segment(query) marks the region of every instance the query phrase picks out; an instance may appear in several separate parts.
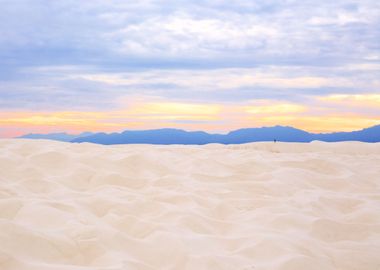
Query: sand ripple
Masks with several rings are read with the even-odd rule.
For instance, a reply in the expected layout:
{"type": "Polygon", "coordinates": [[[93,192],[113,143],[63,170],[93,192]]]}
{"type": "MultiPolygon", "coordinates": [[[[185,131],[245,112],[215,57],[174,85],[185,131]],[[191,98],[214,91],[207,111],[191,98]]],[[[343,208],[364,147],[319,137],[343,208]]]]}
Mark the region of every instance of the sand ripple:
{"type": "Polygon", "coordinates": [[[267,269],[296,270],[307,269],[380,270],[380,144],[365,144],[352,142],[331,144],[316,142],[308,144],[264,143],[224,146],[212,144],[205,146],[160,146],[138,145],[105,146],[89,144],[71,144],[48,141],[16,140],[0,140],[0,270],[65,270],[186,269],[262,270],[267,269]]]}

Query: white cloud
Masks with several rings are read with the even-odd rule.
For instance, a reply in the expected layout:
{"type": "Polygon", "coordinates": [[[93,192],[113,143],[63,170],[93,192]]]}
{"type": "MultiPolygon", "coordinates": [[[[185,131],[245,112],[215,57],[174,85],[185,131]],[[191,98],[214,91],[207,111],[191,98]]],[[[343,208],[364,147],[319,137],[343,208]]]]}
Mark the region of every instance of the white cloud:
{"type": "Polygon", "coordinates": [[[262,25],[253,17],[245,17],[227,21],[218,18],[206,19],[197,19],[193,18],[187,14],[174,14],[168,17],[157,17],[125,27],[110,34],[106,34],[106,37],[120,40],[121,47],[118,49],[124,53],[131,54],[135,53],[153,55],[159,53],[171,56],[177,56],[186,53],[193,53],[193,58],[199,55],[209,54],[213,55],[233,51],[238,52],[242,50],[246,50],[258,48],[268,39],[275,38],[278,34],[276,29],[268,25],[262,25]]]}
{"type": "Polygon", "coordinates": [[[347,78],[341,77],[328,78],[320,76],[312,76],[294,75],[290,76],[290,73],[282,73],[278,71],[258,69],[251,68],[239,69],[196,70],[151,70],[139,72],[122,73],[110,74],[106,73],[78,74],[70,74],[69,79],[82,79],[92,81],[105,83],[111,85],[127,86],[150,85],[159,87],[159,85],[167,85],[171,84],[178,88],[196,88],[214,91],[227,90],[235,90],[240,88],[249,87],[274,88],[284,89],[289,88],[293,89],[298,88],[304,89],[307,88],[330,87],[350,87],[354,85],[368,88],[369,82],[354,82],[347,78]]]}
{"type": "MultiPolygon", "coordinates": [[[[108,1],[73,1],[19,0],[17,1],[3,1],[0,13],[0,46],[4,52],[16,48],[26,50],[44,49],[53,52],[48,57],[58,58],[56,54],[68,51],[79,51],[80,57],[86,60],[94,58],[93,52],[98,61],[105,61],[111,57],[124,57],[126,62],[129,56],[140,57],[153,57],[158,58],[173,57],[177,60],[206,58],[221,61],[240,57],[239,63],[243,65],[250,61],[273,62],[275,56],[289,62],[297,58],[306,61],[318,61],[318,58],[328,58],[333,60],[353,57],[353,53],[358,52],[363,56],[376,53],[380,7],[376,0],[352,1],[348,0],[328,1],[263,1],[236,1],[232,4],[227,1],[150,1],[146,0],[136,2],[116,0],[108,1]],[[360,29],[346,26],[353,23],[361,23],[360,29]]],[[[78,61],[78,55],[70,56],[78,61]]]]}
{"type": "Polygon", "coordinates": [[[344,93],[379,92],[379,76],[380,2],[375,0],[295,1],[266,0],[242,1],[212,0],[208,1],[162,0],[146,0],[136,1],[108,0],[79,1],[69,0],[2,0],[0,12],[0,80],[7,80],[0,85],[0,106],[13,108],[26,106],[37,107],[45,106],[53,99],[56,106],[89,107],[103,106],[122,96],[136,93],[187,99],[197,97],[206,100],[226,100],[264,98],[272,95],[273,99],[302,98],[310,94],[317,95],[344,93]]]}

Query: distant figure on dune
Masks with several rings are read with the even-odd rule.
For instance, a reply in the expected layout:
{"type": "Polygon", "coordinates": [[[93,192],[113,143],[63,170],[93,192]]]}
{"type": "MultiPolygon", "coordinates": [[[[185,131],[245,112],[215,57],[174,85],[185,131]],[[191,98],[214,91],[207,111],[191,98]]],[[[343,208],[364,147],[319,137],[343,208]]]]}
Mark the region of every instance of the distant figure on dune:
{"type": "Polygon", "coordinates": [[[276,139],[273,140],[275,144],[277,141],[276,139]]]}

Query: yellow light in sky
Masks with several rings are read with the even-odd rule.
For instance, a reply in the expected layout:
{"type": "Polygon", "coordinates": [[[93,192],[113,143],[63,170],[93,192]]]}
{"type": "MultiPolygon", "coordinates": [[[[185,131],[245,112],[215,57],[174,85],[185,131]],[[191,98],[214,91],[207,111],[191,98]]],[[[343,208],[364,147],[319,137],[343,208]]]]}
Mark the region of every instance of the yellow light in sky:
{"type": "Polygon", "coordinates": [[[254,127],[280,125],[292,126],[309,131],[316,132],[345,131],[355,130],[375,125],[380,123],[380,96],[376,94],[366,95],[332,95],[313,99],[315,106],[307,106],[302,104],[267,100],[258,100],[237,104],[233,103],[217,104],[170,102],[155,99],[143,98],[131,100],[125,104],[121,104],[122,109],[115,110],[91,112],[71,111],[43,112],[0,112],[0,124],[4,130],[19,130],[17,135],[28,132],[48,132],[65,131],[69,132],[88,131],[119,131],[127,129],[145,129],[169,127],[183,128],[189,130],[222,131],[222,132],[245,127],[254,127]],[[358,106],[371,107],[372,111],[368,114],[364,109],[354,113],[350,112],[350,106],[358,106]],[[378,109],[379,114],[375,114],[378,109]]]}
{"type": "Polygon", "coordinates": [[[332,102],[339,103],[344,103],[349,105],[360,106],[376,106],[380,109],[380,94],[357,94],[353,95],[347,94],[337,94],[318,98],[322,101],[332,102]]]}
{"type": "Polygon", "coordinates": [[[196,118],[202,116],[212,116],[218,114],[220,111],[220,106],[212,104],[193,104],[187,103],[165,102],[155,102],[153,103],[146,103],[134,105],[131,109],[126,111],[127,113],[132,114],[139,114],[160,115],[164,115],[191,116],[196,118]]]}
{"type": "Polygon", "coordinates": [[[298,113],[306,111],[306,109],[304,106],[295,104],[288,104],[284,103],[286,104],[266,105],[259,105],[247,106],[245,110],[247,113],[256,114],[283,114],[298,113]]]}

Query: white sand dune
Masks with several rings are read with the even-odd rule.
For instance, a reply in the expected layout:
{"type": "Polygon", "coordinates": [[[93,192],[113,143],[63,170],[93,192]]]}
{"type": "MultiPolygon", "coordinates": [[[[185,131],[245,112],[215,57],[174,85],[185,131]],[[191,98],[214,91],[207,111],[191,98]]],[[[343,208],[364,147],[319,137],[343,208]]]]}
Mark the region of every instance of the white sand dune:
{"type": "Polygon", "coordinates": [[[279,143],[258,143],[229,146],[218,145],[196,146],[160,146],[138,145],[105,146],[89,144],[72,144],[49,141],[15,140],[2,139],[0,143],[0,270],[79,270],[100,269],[104,270],[145,269],[201,269],[256,270],[262,269],[305,270],[359,270],[380,270],[380,144],[368,144],[351,142],[330,144],[318,142],[307,144],[279,143]]]}

